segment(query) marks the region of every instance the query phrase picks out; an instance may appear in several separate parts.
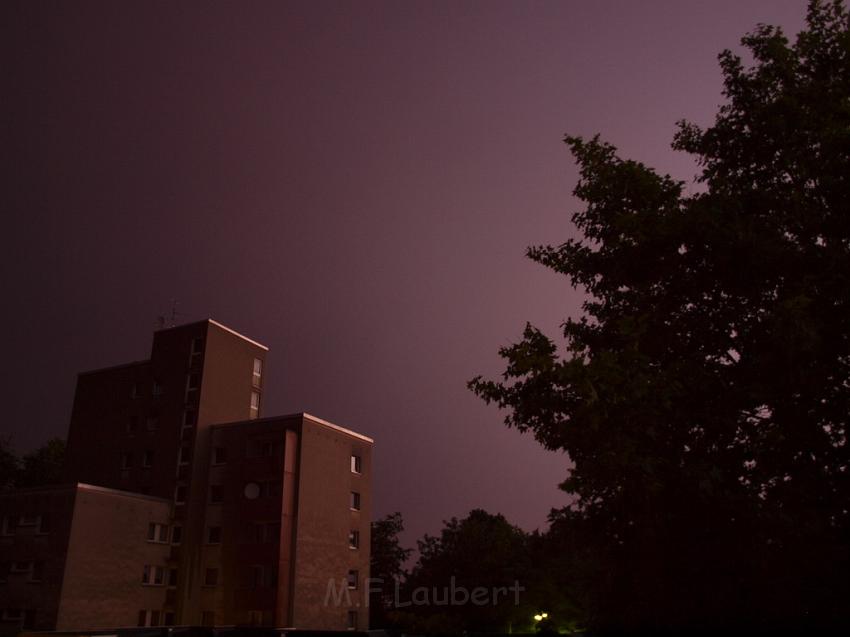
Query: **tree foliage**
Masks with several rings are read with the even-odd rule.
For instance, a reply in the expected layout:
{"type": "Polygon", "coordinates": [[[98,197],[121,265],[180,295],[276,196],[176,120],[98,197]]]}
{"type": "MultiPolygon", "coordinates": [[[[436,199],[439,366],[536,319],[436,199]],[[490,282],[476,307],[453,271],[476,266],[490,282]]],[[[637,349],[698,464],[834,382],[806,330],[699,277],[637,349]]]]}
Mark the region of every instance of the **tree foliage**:
{"type": "Polygon", "coordinates": [[[371,523],[370,577],[375,583],[370,592],[370,626],[385,627],[388,621],[387,612],[391,607],[396,586],[400,586],[406,576],[405,565],[412,551],[402,547],[400,536],[404,529],[402,513],[396,512],[371,523]]]}
{"type": "Polygon", "coordinates": [[[11,487],[14,483],[17,474],[19,461],[13,450],[12,445],[11,436],[0,436],[0,490],[11,487]]]}
{"type": "Polygon", "coordinates": [[[427,591],[431,604],[406,608],[407,617],[402,623],[415,632],[445,633],[503,631],[510,625],[532,617],[523,606],[519,606],[513,593],[506,592],[493,604],[492,593],[495,588],[507,589],[517,583],[526,588],[529,563],[528,538],[522,530],[510,524],[503,516],[476,509],[463,519],[453,518],[447,521],[438,536],[425,535],[418,543],[419,558],[406,581],[403,591],[403,603],[416,598],[416,590],[427,591]],[[486,589],[488,603],[480,605],[469,602],[461,604],[434,604],[434,597],[444,597],[444,591],[451,587],[472,591],[477,588],[486,589]]]}
{"type": "Polygon", "coordinates": [[[59,438],[52,438],[39,448],[22,457],[16,480],[16,486],[20,488],[58,484],[61,480],[66,445],[64,440],[59,438]]]}
{"type": "Polygon", "coordinates": [[[65,441],[59,438],[50,439],[45,444],[20,458],[13,450],[11,436],[0,436],[0,489],[34,487],[60,483],[65,451],[65,441]]]}
{"type": "Polygon", "coordinates": [[[591,625],[622,630],[744,626],[755,628],[848,624],[850,533],[847,428],[850,409],[850,35],[847,10],[841,2],[811,2],[806,27],[792,45],[779,28],[761,25],[741,40],[754,59],[750,67],[729,50],[719,56],[726,100],[708,129],[681,121],[673,147],[697,157],[702,191],[686,195],[682,184],[635,161],[620,159],[611,144],[569,136],[565,140],[580,166],[580,179],[574,193],[586,206],[572,218],[582,236],[559,245],[530,247],[528,257],[564,275],[588,295],[582,316],[564,323],[565,349],[529,324],[520,342],[499,351],[508,364],[500,382],[475,378],[469,385],[480,397],[507,410],[506,424],[533,435],[545,448],[567,450],[574,465],[562,487],[576,497],[575,505],[555,516],[555,527],[576,548],[575,563],[591,625]]]}

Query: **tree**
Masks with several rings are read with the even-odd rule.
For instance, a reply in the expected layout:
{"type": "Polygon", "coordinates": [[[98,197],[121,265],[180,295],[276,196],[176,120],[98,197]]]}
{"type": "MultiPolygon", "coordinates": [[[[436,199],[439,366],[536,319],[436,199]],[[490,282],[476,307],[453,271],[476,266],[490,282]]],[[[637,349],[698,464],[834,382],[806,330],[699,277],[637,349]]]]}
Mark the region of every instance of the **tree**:
{"type": "Polygon", "coordinates": [[[396,586],[400,585],[406,575],[404,566],[411,553],[411,549],[402,548],[399,536],[405,530],[401,513],[395,512],[371,523],[371,541],[370,578],[375,581],[370,591],[369,611],[370,615],[370,627],[386,627],[388,620],[387,613],[391,607],[396,586]]]}
{"type": "Polygon", "coordinates": [[[59,438],[53,438],[34,451],[23,456],[16,480],[16,486],[20,488],[57,484],[61,481],[61,475],[65,452],[65,441],[59,438]]]}
{"type": "Polygon", "coordinates": [[[528,257],[565,275],[588,295],[581,317],[564,323],[565,349],[529,324],[520,342],[499,351],[508,364],[500,382],[475,378],[469,385],[483,399],[507,410],[506,425],[532,433],[545,448],[567,450],[573,465],[562,487],[577,497],[574,505],[554,516],[554,524],[576,549],[576,576],[583,581],[583,604],[591,626],[620,630],[847,627],[850,562],[850,468],[846,440],[850,403],[850,29],[847,9],[838,2],[809,4],[806,28],[792,45],[778,28],[762,25],[741,40],[754,59],[751,68],[729,50],[719,56],[727,102],[707,130],[681,121],[673,146],[698,158],[703,192],[686,195],[682,184],[639,163],[619,158],[611,144],[569,136],[565,139],[581,170],[574,194],[587,205],[572,218],[582,237],[559,245],[530,247],[528,257]]]}
{"type": "Polygon", "coordinates": [[[529,561],[527,535],[520,529],[512,525],[500,514],[494,515],[477,508],[462,519],[453,518],[446,522],[439,536],[426,535],[418,543],[419,558],[406,581],[403,592],[403,603],[416,602],[418,596],[430,603],[408,607],[406,627],[414,632],[444,633],[502,631],[511,625],[531,618],[532,614],[523,606],[522,591],[516,587],[527,588],[529,561]],[[477,588],[486,603],[480,604],[465,599],[465,594],[471,596],[477,588]],[[450,599],[452,589],[465,591],[450,599]],[[494,595],[494,589],[504,589],[502,593],[494,595]]]}
{"type": "Polygon", "coordinates": [[[0,436],[0,490],[8,488],[14,485],[18,470],[18,459],[12,448],[11,436],[0,436]]]}

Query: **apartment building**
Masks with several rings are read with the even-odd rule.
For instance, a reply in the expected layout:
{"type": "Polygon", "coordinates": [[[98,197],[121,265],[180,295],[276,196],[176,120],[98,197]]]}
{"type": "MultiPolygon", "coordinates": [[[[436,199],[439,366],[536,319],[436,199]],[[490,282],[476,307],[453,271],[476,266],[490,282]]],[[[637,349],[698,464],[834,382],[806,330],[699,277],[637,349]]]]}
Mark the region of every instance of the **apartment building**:
{"type": "Polygon", "coordinates": [[[212,320],[155,331],[150,359],[80,374],[72,410],[64,475],[67,485],[45,490],[11,492],[0,498],[3,532],[0,536],[0,605],[3,621],[41,629],[77,630],[137,625],[256,625],[331,630],[367,628],[371,455],[372,439],[305,413],[269,418],[262,417],[266,347],[212,320]],[[91,518],[87,511],[98,510],[103,521],[97,533],[74,533],[75,525],[91,518]],[[78,591],[93,591],[103,584],[105,588],[96,598],[109,606],[109,614],[82,600],[78,591]],[[29,530],[31,520],[51,520],[46,533],[29,530]],[[96,560],[99,569],[72,570],[80,560],[96,560]],[[43,574],[33,581],[21,565],[43,574]],[[131,586],[114,583],[124,576],[136,581],[131,586]]]}

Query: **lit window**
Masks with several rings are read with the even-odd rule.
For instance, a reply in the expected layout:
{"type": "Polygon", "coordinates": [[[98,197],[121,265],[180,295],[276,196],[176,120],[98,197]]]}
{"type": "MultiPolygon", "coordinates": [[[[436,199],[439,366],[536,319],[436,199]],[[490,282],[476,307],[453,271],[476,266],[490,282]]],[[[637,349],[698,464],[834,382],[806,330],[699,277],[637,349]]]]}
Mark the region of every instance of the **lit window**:
{"type": "Polygon", "coordinates": [[[254,358],[252,380],[254,387],[260,387],[262,378],[262,366],[263,364],[261,359],[254,358]]]}
{"type": "Polygon", "coordinates": [[[347,616],[347,626],[348,630],[356,630],[358,621],[358,615],[357,611],[349,610],[347,616]]]}
{"type": "Polygon", "coordinates": [[[360,544],[360,532],[357,530],[351,530],[349,534],[349,544],[350,548],[355,549],[359,548],[360,544]]]}
{"type": "Polygon", "coordinates": [[[351,492],[350,507],[353,510],[361,510],[361,498],[360,493],[356,492],[351,492]]]}
{"type": "Polygon", "coordinates": [[[204,583],[205,586],[217,586],[219,577],[219,570],[216,568],[207,568],[205,572],[204,583]]]}
{"type": "Polygon", "coordinates": [[[258,418],[259,414],[260,404],[260,394],[255,391],[251,391],[250,414],[250,418],[254,419],[258,418]]]}
{"type": "Polygon", "coordinates": [[[220,526],[210,526],[207,530],[207,544],[219,544],[221,541],[221,536],[222,530],[220,526]]]}
{"type": "Polygon", "coordinates": [[[143,456],[142,463],[142,467],[149,468],[153,466],[154,450],[145,450],[143,456]]]}
{"type": "Polygon", "coordinates": [[[347,585],[349,589],[358,589],[358,583],[359,575],[357,570],[349,570],[347,577],[347,585]]]}
{"type": "Polygon", "coordinates": [[[351,457],[351,472],[359,474],[362,473],[362,461],[361,456],[352,454],[351,457]]]}
{"type": "Polygon", "coordinates": [[[132,466],[132,454],[129,452],[123,452],[120,457],[120,465],[122,470],[129,470],[132,466]]]}
{"type": "Polygon", "coordinates": [[[213,464],[220,465],[226,463],[226,449],[223,447],[215,447],[213,451],[213,464]]]}

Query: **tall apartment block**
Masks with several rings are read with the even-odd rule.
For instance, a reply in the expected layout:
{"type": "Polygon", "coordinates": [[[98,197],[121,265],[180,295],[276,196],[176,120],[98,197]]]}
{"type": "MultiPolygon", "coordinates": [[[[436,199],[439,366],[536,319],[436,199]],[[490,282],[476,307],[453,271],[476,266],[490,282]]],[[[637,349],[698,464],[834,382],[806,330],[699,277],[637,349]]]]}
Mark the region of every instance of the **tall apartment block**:
{"type": "Polygon", "coordinates": [[[63,485],[0,493],[0,605],[2,622],[38,629],[72,630],[165,625],[258,625],[323,630],[367,629],[370,510],[371,439],[305,413],[269,418],[262,417],[266,347],[214,321],[208,320],[154,332],[151,359],[79,374],[71,418],[63,485]]]}

